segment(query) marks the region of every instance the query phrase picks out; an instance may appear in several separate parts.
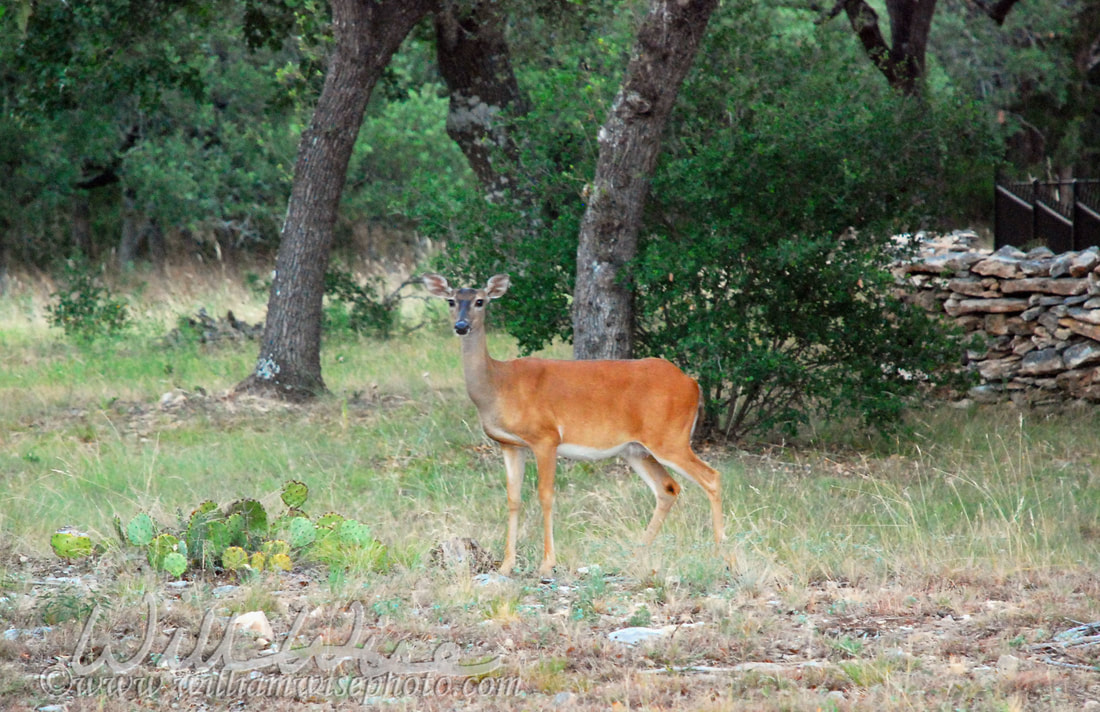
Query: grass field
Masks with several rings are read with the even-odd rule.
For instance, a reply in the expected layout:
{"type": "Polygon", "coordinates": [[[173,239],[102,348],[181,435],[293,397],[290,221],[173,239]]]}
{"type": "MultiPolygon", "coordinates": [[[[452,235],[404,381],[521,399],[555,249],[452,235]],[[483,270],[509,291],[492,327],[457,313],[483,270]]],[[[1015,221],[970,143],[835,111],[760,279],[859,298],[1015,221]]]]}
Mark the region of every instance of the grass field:
{"type": "MultiPolygon", "coordinates": [[[[559,565],[552,581],[535,576],[541,545],[532,468],[529,464],[517,573],[506,580],[432,562],[438,543],[468,536],[499,558],[503,549],[505,513],[503,466],[497,449],[482,435],[462,384],[456,342],[441,325],[386,342],[335,336],[322,350],[329,395],[303,407],[229,396],[227,391],[250,371],[258,349],[252,342],[168,345],[162,338],[178,315],[204,308],[255,320],[264,304],[232,278],[203,275],[144,309],[132,298],[138,326],[124,337],[84,346],[71,345],[42,320],[42,289],[29,284],[0,300],[0,624],[0,708],[96,709],[354,708],[363,701],[389,709],[1080,710],[1100,706],[1100,549],[1100,416],[1090,407],[1051,412],[928,405],[909,414],[906,433],[889,439],[854,435],[841,424],[820,424],[800,442],[700,446],[701,455],[722,472],[728,542],[715,553],[703,492],[688,483],[653,547],[635,547],[653,507],[649,489],[621,463],[561,464],[555,518],[559,565]],[[498,659],[501,668],[460,693],[408,694],[409,689],[302,692],[273,699],[237,688],[223,694],[139,693],[104,688],[51,697],[41,686],[43,673],[71,655],[83,624],[98,602],[117,649],[136,650],[149,591],[162,603],[156,651],[174,628],[197,632],[204,612],[266,611],[276,639],[238,641],[242,658],[282,645],[298,610],[310,611],[306,632],[340,642],[350,633],[355,601],[385,654],[403,642],[423,657],[441,642],[457,643],[465,659],[498,659]],[[335,565],[304,561],[290,572],[246,577],[209,572],[173,582],[117,543],[95,558],[67,564],[51,555],[49,536],[62,525],[80,528],[102,543],[115,541],[111,519],[145,512],[167,522],[209,498],[223,503],[248,496],[276,508],[283,481],[305,481],[314,513],[334,510],[368,524],[389,554],[381,571],[351,559],[335,565]],[[653,639],[630,647],[608,636],[629,626],[650,628],[653,639]]],[[[515,352],[510,340],[497,336],[490,345],[497,357],[515,352]]],[[[150,661],[135,673],[179,679],[150,661]]]]}

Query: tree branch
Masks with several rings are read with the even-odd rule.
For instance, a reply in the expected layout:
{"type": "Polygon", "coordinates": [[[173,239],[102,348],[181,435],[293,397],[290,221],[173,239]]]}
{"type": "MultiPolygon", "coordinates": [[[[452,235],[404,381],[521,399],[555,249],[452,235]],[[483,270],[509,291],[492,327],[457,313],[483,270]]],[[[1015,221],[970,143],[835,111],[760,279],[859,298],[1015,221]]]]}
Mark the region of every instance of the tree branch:
{"type": "Polygon", "coordinates": [[[974,4],[985,14],[989,17],[999,26],[1003,24],[1008,14],[1019,0],[996,0],[994,3],[987,0],[973,0],[974,4]]]}

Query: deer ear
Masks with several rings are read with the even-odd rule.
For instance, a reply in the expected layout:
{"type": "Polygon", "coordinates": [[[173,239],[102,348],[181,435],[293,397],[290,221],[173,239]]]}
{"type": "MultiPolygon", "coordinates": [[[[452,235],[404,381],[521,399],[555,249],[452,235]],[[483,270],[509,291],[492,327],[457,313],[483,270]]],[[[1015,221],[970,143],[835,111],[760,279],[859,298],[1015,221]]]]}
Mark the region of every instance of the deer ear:
{"type": "Polygon", "coordinates": [[[495,299],[504,295],[510,285],[510,277],[506,274],[498,274],[489,279],[485,288],[486,296],[490,299],[495,299]]]}
{"type": "Polygon", "coordinates": [[[454,296],[454,290],[445,278],[438,274],[430,273],[422,276],[422,281],[429,294],[436,297],[448,299],[454,296]]]}

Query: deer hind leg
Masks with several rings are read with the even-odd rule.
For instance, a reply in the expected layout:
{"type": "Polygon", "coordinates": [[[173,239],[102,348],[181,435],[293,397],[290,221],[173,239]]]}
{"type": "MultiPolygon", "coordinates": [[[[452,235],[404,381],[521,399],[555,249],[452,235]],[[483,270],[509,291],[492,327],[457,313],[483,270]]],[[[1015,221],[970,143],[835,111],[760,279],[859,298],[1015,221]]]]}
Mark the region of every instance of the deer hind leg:
{"type": "Polygon", "coordinates": [[[653,514],[642,539],[644,546],[652,543],[660,529],[668,513],[675,502],[680,490],[679,484],[671,477],[666,469],[650,454],[641,448],[627,450],[623,456],[632,469],[644,480],[654,494],[656,502],[653,514]]]}
{"type": "Polygon", "coordinates": [[[556,470],[557,448],[553,445],[543,445],[532,448],[536,458],[538,473],[538,494],[542,512],[544,535],[544,543],[543,558],[538,570],[540,576],[549,576],[552,572],[556,561],[552,521],[554,497],[554,483],[556,470]]]}
{"type": "Polygon", "coordinates": [[[670,448],[651,451],[659,463],[698,483],[706,494],[710,502],[715,542],[719,545],[724,539],[724,515],[721,502],[720,473],[705,463],[691,449],[689,444],[679,448],[670,448]]]}
{"type": "Polygon", "coordinates": [[[502,448],[506,472],[506,478],[508,517],[507,535],[504,558],[500,567],[500,572],[505,575],[509,575],[516,562],[516,552],[518,533],[518,521],[521,504],[522,485],[526,455],[525,449],[505,444],[502,448]]]}

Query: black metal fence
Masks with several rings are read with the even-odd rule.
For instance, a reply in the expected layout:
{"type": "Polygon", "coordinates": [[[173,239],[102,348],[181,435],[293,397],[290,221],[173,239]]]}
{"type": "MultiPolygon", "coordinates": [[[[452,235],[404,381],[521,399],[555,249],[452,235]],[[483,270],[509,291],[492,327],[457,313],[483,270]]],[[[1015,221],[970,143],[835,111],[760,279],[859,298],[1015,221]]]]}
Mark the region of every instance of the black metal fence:
{"type": "Polygon", "coordinates": [[[1078,250],[1100,244],[1100,180],[1010,182],[998,179],[995,188],[995,207],[994,230],[995,248],[1007,245],[1022,247],[1045,245],[1056,253],[1078,250]]]}

